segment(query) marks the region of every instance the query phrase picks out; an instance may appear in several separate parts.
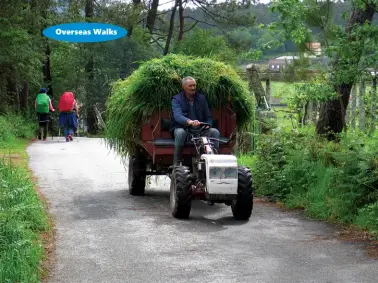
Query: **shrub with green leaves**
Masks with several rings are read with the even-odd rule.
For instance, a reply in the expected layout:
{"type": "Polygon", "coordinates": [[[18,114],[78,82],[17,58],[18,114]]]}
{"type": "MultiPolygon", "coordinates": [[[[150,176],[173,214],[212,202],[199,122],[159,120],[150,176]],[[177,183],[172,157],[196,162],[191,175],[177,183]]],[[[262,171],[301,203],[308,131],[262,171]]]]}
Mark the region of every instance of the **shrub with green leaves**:
{"type": "Polygon", "coordinates": [[[249,94],[247,82],[243,81],[233,68],[222,63],[209,59],[175,55],[170,55],[157,59],[153,59],[144,63],[124,81],[117,81],[113,86],[113,93],[107,102],[106,117],[106,129],[105,133],[108,144],[122,154],[132,153],[136,142],[140,141],[141,124],[150,118],[154,110],[171,111],[171,98],[182,90],[181,79],[186,76],[193,76],[196,80],[198,89],[204,92],[211,107],[217,108],[220,102],[224,107],[229,98],[237,115],[237,126],[240,131],[249,131],[253,124],[254,104],[254,98],[249,94]]]}
{"type": "Polygon", "coordinates": [[[36,128],[36,124],[24,117],[18,114],[10,113],[6,114],[0,115],[0,142],[11,142],[17,138],[30,138],[34,136],[36,128]]]}
{"type": "Polygon", "coordinates": [[[255,184],[258,194],[270,196],[285,203],[289,208],[304,208],[308,214],[315,218],[336,220],[345,223],[355,223],[362,227],[377,231],[377,224],[372,220],[377,216],[378,188],[378,154],[376,150],[378,144],[374,139],[351,133],[341,139],[340,143],[329,142],[316,137],[312,132],[302,129],[298,133],[286,131],[277,131],[270,135],[261,136],[255,163],[253,167],[255,184]]]}

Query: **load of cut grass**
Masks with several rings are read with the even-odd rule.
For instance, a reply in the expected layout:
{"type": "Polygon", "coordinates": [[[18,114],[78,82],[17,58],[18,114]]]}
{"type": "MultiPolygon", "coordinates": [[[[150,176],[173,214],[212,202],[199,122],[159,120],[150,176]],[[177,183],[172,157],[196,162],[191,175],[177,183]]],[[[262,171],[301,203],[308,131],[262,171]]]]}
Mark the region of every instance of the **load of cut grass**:
{"type": "Polygon", "coordinates": [[[237,124],[239,132],[252,126],[252,119],[254,112],[254,101],[249,92],[247,83],[243,81],[233,68],[220,62],[205,58],[200,58],[173,54],[157,59],[153,59],[144,63],[125,80],[114,83],[111,96],[106,104],[106,127],[105,134],[108,144],[122,155],[131,154],[140,139],[141,127],[142,122],[149,118],[154,110],[171,111],[171,98],[182,90],[181,79],[186,76],[191,76],[195,78],[197,83],[197,89],[206,95],[210,107],[217,108],[220,103],[225,106],[229,97],[233,108],[237,115],[237,124]]]}

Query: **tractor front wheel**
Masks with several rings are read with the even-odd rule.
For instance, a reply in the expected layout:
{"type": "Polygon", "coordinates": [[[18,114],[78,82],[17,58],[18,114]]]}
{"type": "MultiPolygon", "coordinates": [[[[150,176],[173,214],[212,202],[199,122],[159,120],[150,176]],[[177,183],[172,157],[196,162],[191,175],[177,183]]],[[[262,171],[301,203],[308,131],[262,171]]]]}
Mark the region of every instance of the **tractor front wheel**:
{"type": "Polygon", "coordinates": [[[253,183],[251,171],[248,167],[242,166],[238,168],[238,195],[236,200],[232,201],[231,207],[234,218],[238,220],[248,220],[252,214],[253,206],[253,183]]]}
{"type": "Polygon", "coordinates": [[[193,175],[190,171],[188,167],[182,166],[178,166],[173,169],[171,178],[170,193],[170,201],[171,211],[172,215],[176,218],[183,219],[188,218],[190,213],[192,197],[191,192],[191,187],[193,183],[194,179],[193,175]]]}

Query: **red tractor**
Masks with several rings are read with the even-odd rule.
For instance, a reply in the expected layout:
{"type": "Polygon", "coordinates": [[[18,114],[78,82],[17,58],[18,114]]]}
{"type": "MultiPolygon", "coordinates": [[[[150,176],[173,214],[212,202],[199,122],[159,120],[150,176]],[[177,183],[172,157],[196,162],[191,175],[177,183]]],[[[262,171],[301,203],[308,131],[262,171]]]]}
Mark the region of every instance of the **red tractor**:
{"type": "MultiPolygon", "coordinates": [[[[236,139],[236,115],[229,105],[212,111],[213,123],[212,127],[216,128],[220,131],[219,148],[217,153],[212,142],[213,138],[201,137],[201,134],[194,134],[187,128],[190,138],[183,149],[181,166],[173,167],[174,147],[174,141],[169,129],[172,116],[170,112],[158,111],[154,112],[149,120],[143,123],[140,142],[136,147],[135,153],[130,157],[128,172],[129,191],[131,195],[144,195],[147,175],[167,175],[171,178],[170,194],[171,214],[177,218],[188,218],[190,213],[192,200],[196,199],[205,201],[210,205],[217,203],[224,203],[231,207],[235,219],[246,220],[250,217],[253,207],[253,196],[252,175],[249,167],[238,166],[236,157],[232,154],[236,139]]],[[[201,123],[203,129],[210,125],[201,123]]]]}

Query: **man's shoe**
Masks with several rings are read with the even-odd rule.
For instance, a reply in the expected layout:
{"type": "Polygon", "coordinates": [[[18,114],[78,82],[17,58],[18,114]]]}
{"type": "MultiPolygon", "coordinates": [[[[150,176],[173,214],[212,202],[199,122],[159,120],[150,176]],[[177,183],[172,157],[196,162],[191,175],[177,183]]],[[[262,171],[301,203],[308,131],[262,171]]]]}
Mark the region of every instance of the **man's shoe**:
{"type": "Polygon", "coordinates": [[[72,135],[68,135],[69,140],[72,141],[73,141],[73,139],[72,135]]]}

